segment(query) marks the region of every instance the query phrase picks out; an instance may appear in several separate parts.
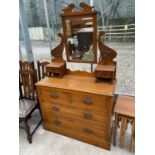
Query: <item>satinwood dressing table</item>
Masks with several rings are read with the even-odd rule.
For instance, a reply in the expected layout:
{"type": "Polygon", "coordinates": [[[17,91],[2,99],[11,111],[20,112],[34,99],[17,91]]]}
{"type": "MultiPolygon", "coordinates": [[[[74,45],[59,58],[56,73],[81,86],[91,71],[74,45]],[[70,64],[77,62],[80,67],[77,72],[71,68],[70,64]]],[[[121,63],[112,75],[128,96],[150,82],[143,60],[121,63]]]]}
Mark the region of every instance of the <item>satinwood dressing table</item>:
{"type": "Polygon", "coordinates": [[[113,60],[117,55],[115,51],[106,46],[100,41],[103,34],[100,32],[97,38],[96,21],[96,16],[97,12],[91,7],[84,3],[80,3],[82,10],[81,12],[77,12],[71,11],[75,8],[75,4],[71,4],[62,11],[65,11],[61,14],[63,27],[63,35],[60,33],[58,34],[61,39],[61,43],[51,51],[52,59],[52,63],[47,66],[47,77],[40,81],[36,84],[37,92],[40,103],[43,121],[43,125],[44,129],[60,134],[107,149],[110,149],[111,141],[111,130],[112,126],[111,117],[114,96],[114,92],[116,84],[115,76],[116,68],[116,64],[113,60]],[[94,72],[76,71],[71,71],[66,68],[66,61],[82,63],[95,63],[99,65],[94,72]],[[97,43],[100,51],[100,59],[97,63],[97,43]],[[65,46],[67,60],[64,60],[62,54],[65,46]],[[86,38],[91,37],[86,41],[86,45],[83,44],[80,39],[86,38]],[[89,30],[89,32],[82,33],[83,28],[89,30]],[[98,81],[98,78],[103,79],[98,81]],[[94,30],[90,31],[90,28],[94,30]]]}

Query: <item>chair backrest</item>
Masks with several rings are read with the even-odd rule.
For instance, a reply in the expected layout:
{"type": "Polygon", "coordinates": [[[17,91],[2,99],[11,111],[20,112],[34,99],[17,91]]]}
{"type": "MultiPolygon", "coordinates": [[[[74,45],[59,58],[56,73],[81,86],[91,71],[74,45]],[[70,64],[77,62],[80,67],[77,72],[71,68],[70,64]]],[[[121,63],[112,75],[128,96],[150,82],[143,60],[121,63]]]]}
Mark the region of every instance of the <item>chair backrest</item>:
{"type": "Polygon", "coordinates": [[[46,65],[51,63],[47,61],[39,62],[41,61],[37,61],[38,75],[39,80],[43,79],[46,75],[47,77],[46,70],[46,65]]]}
{"type": "Polygon", "coordinates": [[[38,80],[37,79],[37,72],[36,70],[28,69],[23,69],[25,70],[20,70],[21,80],[22,78],[23,90],[22,88],[23,92],[23,96],[24,98],[33,99],[37,99],[36,89],[35,88],[35,84],[38,80]]]}
{"type": "Polygon", "coordinates": [[[25,61],[21,61],[20,59],[19,63],[20,67],[20,70],[29,69],[34,69],[34,62],[32,61],[33,62],[25,61]]]}
{"type": "Polygon", "coordinates": [[[19,72],[19,98],[22,98],[23,96],[22,87],[21,74],[19,72]]]}

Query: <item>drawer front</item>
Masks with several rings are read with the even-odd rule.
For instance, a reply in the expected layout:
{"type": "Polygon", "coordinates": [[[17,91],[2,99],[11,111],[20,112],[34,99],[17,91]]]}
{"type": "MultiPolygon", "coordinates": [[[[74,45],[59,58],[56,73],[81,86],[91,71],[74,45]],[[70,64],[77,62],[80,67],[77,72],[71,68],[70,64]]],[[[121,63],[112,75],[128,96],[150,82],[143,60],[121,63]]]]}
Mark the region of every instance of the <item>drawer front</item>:
{"type": "Polygon", "coordinates": [[[108,107],[112,102],[112,98],[107,96],[104,96],[94,95],[83,93],[85,94],[75,94],[74,92],[71,96],[71,102],[74,106],[78,108],[82,108],[88,110],[99,111],[103,113],[107,113],[108,111],[108,107]]]}
{"type": "Polygon", "coordinates": [[[88,135],[95,138],[105,139],[106,137],[106,130],[104,129],[100,129],[96,127],[93,126],[95,125],[87,124],[81,124],[80,120],[75,119],[71,117],[69,117],[65,115],[56,115],[49,113],[47,113],[45,114],[46,118],[46,123],[48,123],[53,126],[56,127],[68,130],[81,134],[88,135]]]}
{"type": "Polygon", "coordinates": [[[54,88],[52,88],[44,87],[40,89],[40,94],[41,102],[53,102],[59,104],[68,104],[69,97],[68,93],[62,91],[58,89],[54,88]]]}
{"type": "Polygon", "coordinates": [[[97,77],[110,78],[112,78],[114,74],[114,71],[96,71],[95,74],[97,77]]]}
{"type": "Polygon", "coordinates": [[[60,69],[53,67],[46,67],[47,72],[54,73],[60,73],[58,72],[59,70],[60,69]]]}
{"type": "Polygon", "coordinates": [[[95,124],[103,128],[104,128],[107,123],[107,116],[108,118],[107,113],[95,112],[94,110],[93,112],[91,111],[80,109],[77,108],[71,105],[67,106],[67,107],[63,105],[56,105],[58,104],[44,102],[44,109],[42,109],[45,113],[48,112],[52,114],[61,114],[70,115],[68,116],[77,118],[81,119],[84,122],[88,122],[94,124],[95,124]]]}

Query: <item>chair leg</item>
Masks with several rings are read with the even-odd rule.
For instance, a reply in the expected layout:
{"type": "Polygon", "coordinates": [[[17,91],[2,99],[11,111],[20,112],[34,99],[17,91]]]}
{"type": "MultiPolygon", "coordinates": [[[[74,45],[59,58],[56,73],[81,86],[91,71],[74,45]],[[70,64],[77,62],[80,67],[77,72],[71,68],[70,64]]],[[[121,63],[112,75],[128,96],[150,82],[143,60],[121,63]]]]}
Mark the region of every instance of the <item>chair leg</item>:
{"type": "Polygon", "coordinates": [[[31,115],[29,115],[28,119],[32,118],[31,117],[31,115]]]}
{"type": "MultiPolygon", "coordinates": [[[[38,105],[38,108],[41,118],[42,121],[42,115],[40,106],[40,102],[38,105]]],[[[39,100],[38,101],[39,103],[39,100]]]]}
{"type": "Polygon", "coordinates": [[[30,133],[30,127],[29,127],[27,119],[25,119],[23,120],[25,127],[25,129],[27,134],[27,138],[30,144],[31,142],[32,144],[32,137],[30,133]]]}

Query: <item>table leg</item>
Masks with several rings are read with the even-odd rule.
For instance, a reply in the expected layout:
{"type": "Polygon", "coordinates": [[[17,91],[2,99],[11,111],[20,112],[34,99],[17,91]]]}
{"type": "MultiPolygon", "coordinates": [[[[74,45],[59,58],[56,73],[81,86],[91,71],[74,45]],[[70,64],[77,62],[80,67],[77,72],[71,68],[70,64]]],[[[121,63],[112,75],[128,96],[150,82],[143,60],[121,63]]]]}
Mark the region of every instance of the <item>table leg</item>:
{"type": "Polygon", "coordinates": [[[121,123],[120,136],[120,147],[123,147],[124,145],[125,140],[126,128],[127,122],[127,118],[123,117],[121,117],[121,123]]]}
{"type": "Polygon", "coordinates": [[[132,128],[130,140],[130,151],[133,151],[134,150],[133,146],[134,148],[134,144],[135,130],[135,120],[133,120],[132,124],[132,128]]]}
{"type": "Polygon", "coordinates": [[[115,113],[115,117],[114,130],[114,134],[113,141],[113,145],[116,146],[116,143],[117,131],[118,118],[118,114],[115,113]]]}

